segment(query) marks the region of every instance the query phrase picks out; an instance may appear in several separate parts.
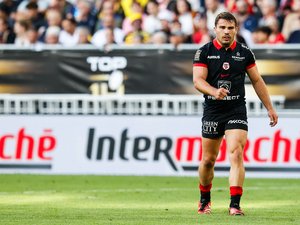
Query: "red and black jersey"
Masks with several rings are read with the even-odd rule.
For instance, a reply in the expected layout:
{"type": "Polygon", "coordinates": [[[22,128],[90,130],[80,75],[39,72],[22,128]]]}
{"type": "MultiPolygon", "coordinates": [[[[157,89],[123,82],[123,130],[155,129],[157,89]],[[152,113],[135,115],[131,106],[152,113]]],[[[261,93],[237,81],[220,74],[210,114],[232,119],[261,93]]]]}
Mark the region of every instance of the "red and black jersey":
{"type": "Polygon", "coordinates": [[[235,41],[232,44],[227,50],[220,45],[216,39],[198,49],[195,54],[193,62],[193,66],[207,67],[208,71],[208,75],[206,80],[212,87],[219,88],[223,87],[231,92],[222,100],[217,100],[212,96],[204,95],[205,101],[205,106],[204,111],[212,113],[219,113],[223,110],[231,109],[240,106],[245,105],[245,84],[244,86],[246,70],[254,66],[255,66],[255,57],[251,50],[246,46],[235,41]]]}

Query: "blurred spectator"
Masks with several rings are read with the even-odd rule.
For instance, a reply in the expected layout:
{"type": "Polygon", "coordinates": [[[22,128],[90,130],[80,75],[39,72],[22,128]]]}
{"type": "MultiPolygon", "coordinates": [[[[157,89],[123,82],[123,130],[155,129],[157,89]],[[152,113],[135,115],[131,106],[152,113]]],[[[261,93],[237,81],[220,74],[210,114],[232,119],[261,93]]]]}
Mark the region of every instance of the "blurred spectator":
{"type": "Polygon", "coordinates": [[[238,33],[236,35],[236,40],[240,43],[244,44],[245,46],[249,46],[253,44],[252,37],[252,36],[251,32],[247,33],[250,35],[246,37],[248,38],[247,39],[242,35],[241,34],[239,29],[238,28],[238,33]]]}
{"type": "MultiPolygon", "coordinates": [[[[238,10],[238,5],[237,7],[238,0],[225,0],[224,3],[225,6],[227,10],[228,11],[232,13],[236,13],[238,10]]],[[[250,0],[246,0],[245,2],[247,7],[246,8],[247,14],[252,14],[253,12],[253,7],[254,1],[250,0]]]]}
{"type": "Polygon", "coordinates": [[[99,47],[111,42],[116,44],[125,43],[166,43],[172,43],[176,45],[183,43],[192,43],[203,44],[210,41],[214,36],[214,26],[215,16],[222,11],[234,12],[239,24],[239,30],[236,39],[250,46],[254,43],[298,43],[300,27],[300,0],[0,0],[0,43],[14,43],[24,46],[37,42],[36,35],[40,41],[45,42],[46,30],[50,27],[57,27],[50,29],[49,34],[56,34],[57,28],[63,29],[59,31],[60,38],[56,41],[57,35],[50,42],[73,46],[77,43],[91,43],[99,47]],[[272,31],[268,37],[267,26],[272,31]],[[17,34],[11,30],[12,26],[17,34]],[[72,21],[76,21],[75,25],[72,21]]]}
{"type": "Polygon", "coordinates": [[[40,29],[38,31],[40,37],[39,40],[43,42],[45,42],[45,34],[48,27],[53,26],[61,27],[62,19],[62,17],[60,13],[57,9],[48,9],[45,16],[46,18],[46,22],[44,26],[40,27],[40,29]]]}
{"type": "Polygon", "coordinates": [[[37,5],[37,9],[39,13],[44,13],[48,7],[49,5],[49,0],[23,0],[18,6],[17,11],[19,12],[26,11],[27,5],[33,3],[37,5]]]}
{"type": "Polygon", "coordinates": [[[283,17],[284,18],[289,14],[292,12],[292,6],[293,0],[279,0],[279,8],[277,9],[279,12],[283,17]]]}
{"type": "Polygon", "coordinates": [[[259,27],[253,31],[255,32],[252,33],[253,43],[256,44],[268,44],[269,42],[269,38],[272,32],[272,30],[267,26],[261,26],[263,27],[259,27]]]}
{"type": "Polygon", "coordinates": [[[158,31],[152,34],[150,43],[155,44],[164,44],[168,43],[168,35],[164,32],[162,31],[158,31]]]}
{"type": "Polygon", "coordinates": [[[45,26],[46,22],[44,18],[44,15],[38,11],[38,7],[37,3],[33,1],[34,2],[29,2],[26,6],[25,13],[27,17],[30,21],[33,27],[34,27],[37,31],[40,27],[45,26]]]}
{"type": "Polygon", "coordinates": [[[30,46],[34,46],[37,47],[39,45],[43,45],[43,43],[38,40],[39,37],[38,32],[35,27],[30,27],[27,31],[27,39],[29,40],[29,44],[30,46]]]}
{"type": "Polygon", "coordinates": [[[49,26],[46,31],[45,36],[45,43],[48,44],[59,44],[59,36],[61,28],[57,26],[49,26]]]}
{"type": "Polygon", "coordinates": [[[62,25],[62,30],[60,31],[59,38],[59,43],[65,46],[74,46],[78,43],[79,39],[79,35],[76,31],[76,27],[77,25],[75,19],[71,18],[67,18],[63,20],[62,25]]]}
{"type": "Polygon", "coordinates": [[[131,16],[131,21],[133,30],[126,35],[125,39],[125,43],[128,44],[134,44],[149,43],[150,39],[150,35],[142,29],[142,15],[140,14],[136,14],[133,16],[131,16]]]}
{"type": "Polygon", "coordinates": [[[276,8],[277,10],[277,4],[276,0],[262,0],[260,7],[261,13],[262,13],[262,17],[259,19],[258,24],[260,26],[267,26],[266,21],[271,18],[275,18],[275,19],[279,20],[279,17],[277,17],[277,13],[276,8]]]}
{"type": "Polygon", "coordinates": [[[14,44],[18,46],[29,46],[30,44],[30,43],[27,36],[27,31],[29,30],[30,26],[30,25],[29,21],[21,20],[19,20],[15,22],[14,27],[14,31],[16,35],[16,36],[14,44]]]}
{"type": "Polygon", "coordinates": [[[170,28],[170,32],[169,42],[175,45],[176,46],[180,44],[185,43],[187,39],[187,36],[183,33],[181,27],[181,23],[177,20],[175,20],[171,23],[170,28]]]}
{"type": "Polygon", "coordinates": [[[106,44],[106,45],[109,44],[116,44],[114,33],[114,29],[110,28],[106,28],[105,30],[106,44]]]}
{"type": "Polygon", "coordinates": [[[189,38],[191,38],[191,36],[194,32],[193,21],[193,17],[190,3],[186,0],[177,0],[176,5],[177,17],[181,25],[181,29],[184,34],[185,35],[189,38]]]}
{"type": "Polygon", "coordinates": [[[125,17],[123,21],[122,28],[125,34],[126,35],[131,32],[133,31],[132,20],[134,20],[136,16],[141,17],[141,25],[143,28],[143,21],[145,16],[143,12],[144,12],[142,7],[139,3],[135,2],[133,2],[131,10],[131,14],[125,17]]]}
{"type": "Polygon", "coordinates": [[[78,26],[82,26],[89,27],[90,31],[90,32],[94,33],[97,17],[95,9],[94,11],[94,6],[92,1],[90,0],[77,0],[75,9],[73,17],[74,17],[78,26]]]}
{"type": "Polygon", "coordinates": [[[15,13],[19,4],[22,0],[2,0],[0,3],[0,10],[3,16],[4,13],[7,18],[10,25],[12,25],[12,23],[10,23],[10,20],[14,20],[15,18],[15,13]]]}
{"type": "Polygon", "coordinates": [[[291,34],[295,31],[300,30],[300,0],[294,0],[292,3],[292,13],[286,16],[283,26],[282,31],[282,33],[286,40],[289,40],[291,34]]]}
{"type": "Polygon", "coordinates": [[[159,13],[159,9],[158,4],[156,0],[149,0],[149,2],[147,3],[145,11],[146,11],[147,15],[144,17],[143,30],[149,33],[149,34],[153,34],[153,33],[162,29],[162,25],[160,20],[158,16],[159,13]]]}
{"type": "Polygon", "coordinates": [[[210,32],[214,35],[215,19],[218,14],[224,11],[227,11],[223,4],[218,0],[205,0],[206,11],[207,25],[208,28],[210,32]]]}
{"type": "Polygon", "coordinates": [[[201,8],[200,4],[201,6],[201,1],[199,0],[188,0],[188,1],[191,6],[191,11],[194,12],[200,12],[201,8]]]}
{"type": "Polygon", "coordinates": [[[169,41],[169,37],[171,33],[170,28],[170,24],[174,21],[175,17],[175,15],[170,11],[166,9],[159,11],[158,18],[160,19],[161,25],[161,31],[163,31],[167,36],[169,41]]]}
{"type": "Polygon", "coordinates": [[[269,38],[269,43],[274,44],[285,43],[285,39],[281,32],[280,33],[279,27],[279,23],[277,19],[273,17],[271,17],[266,20],[266,24],[272,31],[272,32],[269,38]]]}
{"type": "Polygon", "coordinates": [[[126,18],[127,17],[128,17],[134,13],[138,13],[136,12],[142,13],[148,1],[149,0],[121,0],[121,5],[123,9],[126,18]],[[142,9],[142,11],[138,11],[135,7],[138,7],[142,9]]]}
{"type": "Polygon", "coordinates": [[[91,37],[91,33],[88,27],[82,26],[78,26],[76,29],[76,34],[77,32],[79,37],[78,42],[78,44],[90,44],[91,42],[90,43],[91,37]]]}
{"type": "Polygon", "coordinates": [[[9,26],[8,22],[6,18],[0,17],[0,43],[3,44],[13,44],[15,40],[15,34],[9,26]]]}
{"type": "Polygon", "coordinates": [[[48,9],[55,9],[59,11],[62,18],[69,18],[73,17],[75,9],[75,7],[69,2],[65,0],[48,0],[50,1],[48,9]]]}
{"type": "Polygon", "coordinates": [[[258,20],[256,17],[249,13],[247,0],[237,0],[236,3],[236,11],[235,15],[238,21],[240,29],[242,30],[245,29],[251,31],[249,32],[253,32],[258,26],[258,20]]]}
{"type": "Polygon", "coordinates": [[[116,27],[122,28],[122,25],[124,17],[123,9],[122,8],[119,0],[103,0],[103,1],[100,8],[96,28],[98,30],[102,28],[102,23],[101,25],[102,18],[103,18],[107,15],[112,15],[114,16],[115,26],[116,27]]]}
{"type": "Polygon", "coordinates": [[[92,44],[100,48],[107,44],[106,33],[107,32],[106,29],[108,28],[113,29],[113,33],[115,42],[118,44],[119,44],[123,43],[124,39],[124,32],[119,28],[114,26],[114,19],[113,15],[109,15],[105,17],[104,16],[102,23],[103,21],[103,28],[102,28],[95,33],[92,38],[91,41],[92,44]]]}
{"type": "Polygon", "coordinates": [[[159,11],[162,11],[167,9],[167,11],[168,9],[169,11],[168,6],[171,0],[157,0],[157,1],[159,4],[159,11]]]}
{"type": "Polygon", "coordinates": [[[195,31],[192,36],[192,42],[198,44],[205,44],[212,40],[208,30],[206,23],[206,18],[202,15],[199,13],[194,17],[193,22],[195,30],[195,31]]]}
{"type": "Polygon", "coordinates": [[[297,31],[293,31],[289,37],[288,41],[287,42],[287,43],[292,44],[299,44],[300,42],[300,30],[295,30],[297,31]]]}
{"type": "Polygon", "coordinates": [[[48,11],[47,9],[46,16],[46,22],[48,26],[61,26],[61,23],[63,18],[60,12],[56,9],[49,9],[48,11]]]}

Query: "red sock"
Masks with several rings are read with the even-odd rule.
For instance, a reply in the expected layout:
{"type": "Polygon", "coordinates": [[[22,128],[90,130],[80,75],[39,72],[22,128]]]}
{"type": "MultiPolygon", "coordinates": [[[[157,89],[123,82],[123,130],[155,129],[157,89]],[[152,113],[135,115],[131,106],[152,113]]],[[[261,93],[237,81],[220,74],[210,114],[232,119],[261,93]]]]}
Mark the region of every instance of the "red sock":
{"type": "Polygon", "coordinates": [[[199,188],[201,192],[205,193],[210,192],[211,188],[212,188],[212,184],[211,184],[204,186],[200,184],[199,183],[199,188]]]}
{"type": "Polygon", "coordinates": [[[239,186],[231,186],[230,188],[230,192],[231,198],[230,207],[231,207],[235,208],[240,209],[240,203],[241,197],[243,193],[243,188],[239,186]]]}
{"type": "Polygon", "coordinates": [[[204,186],[200,184],[199,183],[200,195],[200,202],[202,203],[206,202],[210,202],[211,198],[211,194],[210,191],[212,187],[212,184],[211,184],[204,186]]]}
{"type": "Polygon", "coordinates": [[[230,186],[230,195],[232,196],[236,196],[237,195],[242,196],[243,192],[243,188],[239,186],[230,186]]]}

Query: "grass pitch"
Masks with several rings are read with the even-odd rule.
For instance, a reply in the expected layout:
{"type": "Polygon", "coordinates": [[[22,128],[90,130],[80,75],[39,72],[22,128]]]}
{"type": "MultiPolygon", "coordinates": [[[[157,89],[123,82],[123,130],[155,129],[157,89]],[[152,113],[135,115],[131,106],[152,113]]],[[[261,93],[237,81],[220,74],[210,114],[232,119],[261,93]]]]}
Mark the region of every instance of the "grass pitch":
{"type": "Polygon", "coordinates": [[[227,215],[229,200],[228,182],[226,178],[215,178],[212,191],[213,215],[197,215],[196,211],[198,198],[199,198],[197,177],[146,177],[112,176],[72,176],[28,175],[0,175],[1,184],[0,189],[0,225],[136,225],[181,225],[214,224],[231,225],[238,224],[281,225],[300,224],[300,179],[246,179],[244,189],[244,195],[242,199],[242,206],[246,214],[246,217],[231,217],[227,215]]]}

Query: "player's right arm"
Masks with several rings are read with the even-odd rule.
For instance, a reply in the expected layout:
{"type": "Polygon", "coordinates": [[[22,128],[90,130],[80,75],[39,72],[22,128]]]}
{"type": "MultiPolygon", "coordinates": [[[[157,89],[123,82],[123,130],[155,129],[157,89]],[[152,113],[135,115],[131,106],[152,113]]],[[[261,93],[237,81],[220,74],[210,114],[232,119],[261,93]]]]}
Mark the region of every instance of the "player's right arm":
{"type": "Polygon", "coordinates": [[[229,91],[223,88],[220,88],[218,89],[212,86],[206,81],[208,74],[208,70],[206,64],[200,63],[195,63],[194,61],[193,70],[193,79],[194,87],[200,92],[204,94],[212,96],[216,98],[216,100],[221,100],[225,97],[226,97],[229,92],[229,91]]]}

